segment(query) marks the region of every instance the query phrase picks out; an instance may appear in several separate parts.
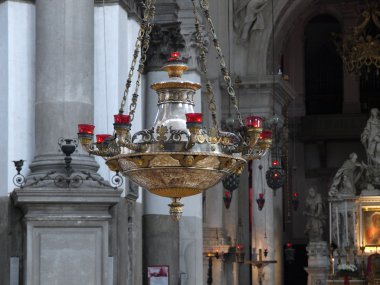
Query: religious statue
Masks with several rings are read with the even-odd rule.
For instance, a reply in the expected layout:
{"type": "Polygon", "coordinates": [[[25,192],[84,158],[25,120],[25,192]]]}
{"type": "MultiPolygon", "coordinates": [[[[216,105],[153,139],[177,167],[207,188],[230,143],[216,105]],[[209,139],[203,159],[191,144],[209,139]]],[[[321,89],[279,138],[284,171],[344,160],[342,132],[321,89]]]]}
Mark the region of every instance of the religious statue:
{"type": "Polygon", "coordinates": [[[356,195],[356,186],[355,186],[359,179],[363,171],[363,165],[357,162],[357,157],[356,153],[351,153],[348,160],[345,161],[341,167],[334,176],[332,185],[330,186],[329,196],[338,196],[339,194],[348,195],[356,195]]]}
{"type": "Polygon", "coordinates": [[[305,229],[305,233],[308,237],[310,241],[322,241],[323,227],[325,219],[323,212],[322,198],[320,194],[316,190],[313,186],[308,191],[308,195],[306,199],[306,204],[304,214],[307,220],[305,229]]]}
{"type": "Polygon", "coordinates": [[[240,0],[237,5],[234,12],[234,25],[237,30],[240,37],[243,41],[248,40],[250,32],[254,30],[260,30],[264,29],[264,19],[262,13],[262,11],[267,3],[268,0],[240,0]]]}
{"type": "Polygon", "coordinates": [[[378,108],[373,108],[370,112],[370,118],[369,118],[362,134],[361,135],[361,141],[364,146],[366,150],[368,162],[368,166],[373,166],[380,165],[380,112],[378,108]]]}

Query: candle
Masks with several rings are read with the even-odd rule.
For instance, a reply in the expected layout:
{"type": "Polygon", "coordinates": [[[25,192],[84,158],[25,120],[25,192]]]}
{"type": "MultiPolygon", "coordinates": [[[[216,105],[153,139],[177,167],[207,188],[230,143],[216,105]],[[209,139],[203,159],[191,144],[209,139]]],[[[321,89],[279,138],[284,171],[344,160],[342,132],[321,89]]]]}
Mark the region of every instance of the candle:
{"type": "Polygon", "coordinates": [[[117,124],[129,124],[130,122],[130,115],[117,114],[115,115],[114,116],[114,123],[117,124]]]}
{"type": "Polygon", "coordinates": [[[257,116],[251,116],[246,118],[246,126],[249,127],[258,128],[262,128],[262,118],[257,116]]]}
{"type": "Polygon", "coordinates": [[[337,243],[339,249],[340,246],[340,241],[339,226],[339,217],[338,208],[336,205],[336,221],[337,237],[337,243]]]}
{"type": "Polygon", "coordinates": [[[347,205],[347,201],[345,201],[345,225],[346,239],[346,243],[347,247],[349,245],[348,236],[348,218],[347,205]]]}
{"type": "Polygon", "coordinates": [[[262,261],[262,249],[259,249],[259,261],[262,261]]]}
{"type": "Polygon", "coordinates": [[[362,209],[360,212],[360,218],[359,222],[360,232],[359,230],[360,237],[360,241],[362,245],[363,247],[364,245],[363,239],[364,240],[362,232],[362,224],[363,220],[361,219],[363,219],[362,214],[362,209]]]}
{"type": "Polygon", "coordinates": [[[187,122],[188,123],[197,123],[201,124],[202,122],[202,118],[203,114],[201,113],[187,113],[185,114],[187,122]]]}
{"type": "Polygon", "coordinates": [[[95,125],[94,127],[94,125],[86,124],[78,124],[78,133],[83,134],[93,134],[94,132],[95,125]]]}
{"type": "Polygon", "coordinates": [[[329,203],[329,243],[331,246],[332,240],[332,217],[331,208],[332,206],[330,201],[329,203]]]}
{"type": "Polygon", "coordinates": [[[334,264],[335,266],[334,262],[335,260],[333,257],[332,259],[332,274],[333,276],[335,272],[334,271],[334,264]]]}

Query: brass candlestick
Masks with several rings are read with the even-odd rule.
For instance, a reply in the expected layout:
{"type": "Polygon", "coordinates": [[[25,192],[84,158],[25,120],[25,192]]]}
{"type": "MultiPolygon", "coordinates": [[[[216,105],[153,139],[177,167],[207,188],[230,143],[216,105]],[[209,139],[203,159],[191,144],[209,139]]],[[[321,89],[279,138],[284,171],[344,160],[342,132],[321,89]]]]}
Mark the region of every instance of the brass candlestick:
{"type": "Polygon", "coordinates": [[[366,247],[363,244],[360,248],[362,258],[361,263],[361,275],[364,279],[366,277],[365,266],[364,254],[365,250],[366,247]]]}
{"type": "Polygon", "coordinates": [[[342,264],[341,263],[341,260],[342,248],[340,247],[337,248],[338,260],[338,265],[342,264]]]}
{"type": "Polygon", "coordinates": [[[333,279],[335,274],[334,269],[334,247],[332,246],[330,246],[330,272],[329,276],[330,274],[330,279],[333,279]]]}
{"type": "Polygon", "coordinates": [[[345,245],[346,257],[346,264],[350,264],[350,247],[348,244],[346,247],[345,245]]]}
{"type": "Polygon", "coordinates": [[[353,249],[353,261],[355,266],[358,266],[357,259],[358,251],[356,247],[353,249]]]}

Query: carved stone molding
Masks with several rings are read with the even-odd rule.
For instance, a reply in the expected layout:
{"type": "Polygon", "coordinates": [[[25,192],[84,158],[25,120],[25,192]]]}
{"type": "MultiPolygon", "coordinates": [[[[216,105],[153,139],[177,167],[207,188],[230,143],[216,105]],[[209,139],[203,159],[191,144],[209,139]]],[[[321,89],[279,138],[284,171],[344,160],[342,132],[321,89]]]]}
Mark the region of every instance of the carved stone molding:
{"type": "Polygon", "coordinates": [[[144,1],[142,0],[94,0],[95,5],[103,5],[103,2],[105,5],[114,4],[118,4],[127,11],[129,17],[130,16],[134,16],[140,18],[141,18],[143,9],[142,11],[144,1]]]}

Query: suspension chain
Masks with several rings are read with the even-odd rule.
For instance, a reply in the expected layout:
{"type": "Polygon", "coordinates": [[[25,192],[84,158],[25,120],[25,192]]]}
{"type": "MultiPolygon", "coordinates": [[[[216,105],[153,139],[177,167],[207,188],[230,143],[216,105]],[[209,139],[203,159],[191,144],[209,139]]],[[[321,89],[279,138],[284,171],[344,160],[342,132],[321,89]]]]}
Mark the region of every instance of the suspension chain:
{"type": "MultiPolygon", "coordinates": [[[[120,115],[124,112],[125,106],[128,100],[129,89],[131,85],[134,72],[142,44],[147,47],[142,49],[142,54],[139,63],[139,67],[138,72],[140,72],[140,65],[145,63],[146,59],[146,52],[149,46],[149,35],[151,31],[151,21],[153,20],[155,12],[155,8],[154,6],[155,0],[147,0],[145,6],[144,15],[139,31],[137,39],[135,43],[135,48],[131,65],[128,75],[127,82],[126,80],[125,88],[119,111],[120,115]],[[144,58],[144,62],[142,64],[141,59],[144,58]],[[144,49],[145,51],[145,55],[143,55],[144,49]],[[148,32],[148,38],[146,37],[148,32]],[[146,45],[146,40],[148,42],[146,45]]],[[[135,100],[133,110],[135,110],[138,96],[133,95],[132,102],[135,100]]],[[[139,87],[141,79],[141,74],[139,73],[138,80],[139,87]]],[[[137,86],[134,93],[137,93],[138,88],[137,86]]],[[[133,119],[134,111],[131,118],[131,122],[133,119]]],[[[131,105],[130,108],[131,111],[131,105]]]]}
{"type": "Polygon", "coordinates": [[[226,86],[227,91],[230,97],[231,103],[233,104],[236,114],[238,120],[241,126],[244,126],[241,114],[237,104],[237,100],[230,75],[230,74],[227,68],[223,53],[221,49],[218,37],[217,37],[214,25],[210,16],[208,0],[198,0],[204,15],[207,20],[210,29],[210,33],[213,39],[213,43],[218,54],[221,69],[226,86]]]}
{"type": "Polygon", "coordinates": [[[149,48],[150,40],[150,36],[152,29],[152,22],[154,18],[155,14],[155,4],[156,0],[147,0],[147,5],[146,9],[148,16],[148,21],[144,35],[143,43],[142,45],[141,56],[139,61],[138,76],[135,86],[135,90],[133,94],[131,104],[129,108],[130,121],[132,122],[134,118],[136,108],[139,95],[139,88],[141,84],[141,79],[147,57],[147,52],[149,48]]]}
{"type": "Polygon", "coordinates": [[[206,57],[206,50],[204,40],[204,38],[202,34],[200,22],[198,17],[197,14],[195,2],[196,1],[192,0],[194,17],[195,17],[195,23],[196,33],[195,37],[197,46],[199,51],[200,63],[201,67],[201,71],[204,75],[204,76],[206,83],[207,92],[208,100],[209,105],[208,106],[209,110],[211,113],[213,127],[218,130],[218,127],[216,115],[216,107],[213,89],[212,90],[212,85],[209,79],[207,70],[206,57]]]}

